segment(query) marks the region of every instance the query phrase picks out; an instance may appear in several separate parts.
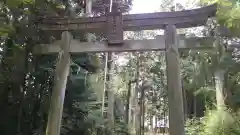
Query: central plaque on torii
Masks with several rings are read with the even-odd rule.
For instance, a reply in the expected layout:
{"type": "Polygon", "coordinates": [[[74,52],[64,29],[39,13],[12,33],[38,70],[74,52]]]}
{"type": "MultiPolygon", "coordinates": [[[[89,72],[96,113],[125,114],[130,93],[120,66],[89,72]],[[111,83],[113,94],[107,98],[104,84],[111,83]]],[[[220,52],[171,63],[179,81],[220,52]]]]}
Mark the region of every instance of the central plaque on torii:
{"type": "Polygon", "coordinates": [[[107,40],[109,46],[121,45],[125,44],[123,42],[123,23],[122,14],[118,9],[118,7],[116,3],[113,3],[112,10],[113,8],[112,12],[108,12],[107,15],[107,24],[106,35],[105,33],[107,40]]]}

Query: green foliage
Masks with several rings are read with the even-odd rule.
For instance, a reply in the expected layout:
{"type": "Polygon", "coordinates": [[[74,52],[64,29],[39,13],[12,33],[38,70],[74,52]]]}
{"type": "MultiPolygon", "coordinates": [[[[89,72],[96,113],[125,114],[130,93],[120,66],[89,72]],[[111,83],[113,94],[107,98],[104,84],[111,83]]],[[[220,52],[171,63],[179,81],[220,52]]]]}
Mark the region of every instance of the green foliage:
{"type": "Polygon", "coordinates": [[[187,132],[188,135],[239,135],[240,133],[240,121],[239,117],[240,115],[238,113],[234,113],[230,111],[223,108],[222,109],[214,110],[209,110],[206,114],[206,116],[201,119],[202,120],[196,119],[188,120],[186,128],[187,132]]]}
{"type": "Polygon", "coordinates": [[[240,21],[239,22],[240,16],[240,4],[239,0],[201,0],[203,4],[204,3],[206,4],[213,3],[217,3],[218,5],[217,19],[219,24],[226,26],[230,29],[233,35],[239,35],[240,21]]]}
{"type": "Polygon", "coordinates": [[[195,118],[191,119],[188,119],[186,122],[186,135],[204,135],[204,126],[202,122],[199,118],[195,118]]]}
{"type": "Polygon", "coordinates": [[[123,121],[121,121],[117,123],[114,129],[114,131],[115,135],[126,135],[130,133],[130,131],[129,126],[123,121]]]}
{"type": "Polygon", "coordinates": [[[228,27],[233,28],[238,28],[240,27],[239,23],[240,13],[239,15],[240,11],[239,1],[227,0],[220,0],[219,3],[220,4],[218,14],[218,18],[219,22],[227,25],[228,27]]]}

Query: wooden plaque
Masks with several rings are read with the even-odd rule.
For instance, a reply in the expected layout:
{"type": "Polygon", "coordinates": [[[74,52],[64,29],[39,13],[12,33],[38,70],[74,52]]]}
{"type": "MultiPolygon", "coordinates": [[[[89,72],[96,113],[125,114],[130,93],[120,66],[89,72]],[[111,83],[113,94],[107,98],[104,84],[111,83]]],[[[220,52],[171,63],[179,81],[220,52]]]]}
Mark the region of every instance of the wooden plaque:
{"type": "Polygon", "coordinates": [[[111,12],[107,14],[107,19],[106,32],[107,30],[106,35],[107,41],[109,46],[122,45],[123,43],[123,21],[121,12],[111,12]]]}

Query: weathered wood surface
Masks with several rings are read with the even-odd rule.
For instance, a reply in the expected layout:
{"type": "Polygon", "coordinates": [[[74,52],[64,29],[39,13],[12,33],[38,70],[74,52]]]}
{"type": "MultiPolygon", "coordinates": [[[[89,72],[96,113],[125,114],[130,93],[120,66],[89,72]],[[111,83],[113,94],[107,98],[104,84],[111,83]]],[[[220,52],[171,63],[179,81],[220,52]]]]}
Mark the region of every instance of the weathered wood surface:
{"type": "MultiPolygon", "coordinates": [[[[80,42],[76,40],[72,40],[71,42],[70,49],[70,53],[89,52],[118,52],[139,51],[157,51],[165,50],[165,43],[164,36],[160,36],[155,39],[143,40],[125,40],[123,46],[115,46],[109,47],[106,42],[80,42]]],[[[188,49],[209,49],[213,47],[214,38],[208,37],[195,37],[191,38],[181,38],[180,40],[179,47],[181,50],[188,49]]],[[[61,41],[57,41],[52,44],[35,45],[34,52],[36,54],[41,54],[58,53],[60,50],[60,46],[58,45],[62,42],[61,41]]]]}
{"type": "Polygon", "coordinates": [[[240,32],[237,30],[227,28],[223,26],[220,26],[218,29],[218,31],[220,35],[220,36],[231,37],[238,37],[239,39],[240,35],[240,32]]]}
{"type": "Polygon", "coordinates": [[[115,92],[116,86],[115,88],[114,84],[116,80],[114,77],[115,76],[114,72],[115,64],[113,61],[113,56],[114,54],[110,52],[106,54],[108,58],[107,67],[107,75],[106,90],[108,94],[107,95],[108,100],[107,105],[108,103],[107,116],[107,121],[108,127],[113,128],[115,124],[115,121],[114,116],[115,118],[114,111],[114,107],[115,103],[114,105],[115,99],[115,92]]]}
{"type": "Polygon", "coordinates": [[[167,85],[169,113],[169,131],[170,135],[185,135],[184,128],[184,113],[183,108],[182,89],[181,85],[180,68],[180,60],[179,56],[178,47],[179,42],[176,33],[176,26],[170,24],[166,26],[165,31],[166,52],[166,63],[167,81],[167,85]]]}
{"type": "Polygon", "coordinates": [[[240,43],[234,43],[227,45],[228,50],[229,49],[240,48],[240,43]]]}
{"type": "MultiPolygon", "coordinates": [[[[123,29],[126,31],[151,30],[156,29],[164,29],[165,25],[170,24],[174,24],[177,28],[181,28],[194,27],[204,25],[209,17],[214,17],[216,13],[217,9],[217,6],[218,5],[214,4],[209,6],[197,9],[191,10],[180,11],[172,12],[160,12],[156,13],[136,14],[124,15],[122,16],[123,22],[123,29]]],[[[74,30],[78,30],[90,32],[103,32],[107,27],[107,16],[102,16],[98,17],[78,18],[73,19],[71,18],[43,18],[39,19],[39,25],[38,27],[43,30],[57,31],[74,30]]]]}
{"type": "Polygon", "coordinates": [[[53,91],[52,93],[50,106],[48,120],[46,132],[46,135],[60,135],[61,122],[62,118],[63,107],[65,95],[67,80],[69,74],[70,62],[70,57],[69,50],[71,39],[72,38],[69,32],[63,32],[62,36],[62,40],[60,45],[61,49],[59,52],[58,60],[55,71],[54,82],[53,91]]]}

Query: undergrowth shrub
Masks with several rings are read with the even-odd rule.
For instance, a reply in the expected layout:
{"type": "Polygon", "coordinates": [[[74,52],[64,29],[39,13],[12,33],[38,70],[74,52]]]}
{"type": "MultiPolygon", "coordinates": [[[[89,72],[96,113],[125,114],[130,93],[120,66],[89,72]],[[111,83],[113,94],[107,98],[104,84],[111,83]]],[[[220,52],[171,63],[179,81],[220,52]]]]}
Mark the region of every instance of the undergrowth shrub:
{"type": "Polygon", "coordinates": [[[206,116],[200,119],[197,119],[195,118],[187,121],[186,125],[186,129],[187,135],[240,135],[240,113],[234,113],[229,110],[224,109],[221,109],[217,110],[211,110],[206,113],[206,116]]]}
{"type": "Polygon", "coordinates": [[[186,134],[189,135],[202,135],[204,132],[204,126],[202,121],[200,121],[202,120],[198,118],[194,118],[192,119],[188,119],[186,122],[186,134]]]}

